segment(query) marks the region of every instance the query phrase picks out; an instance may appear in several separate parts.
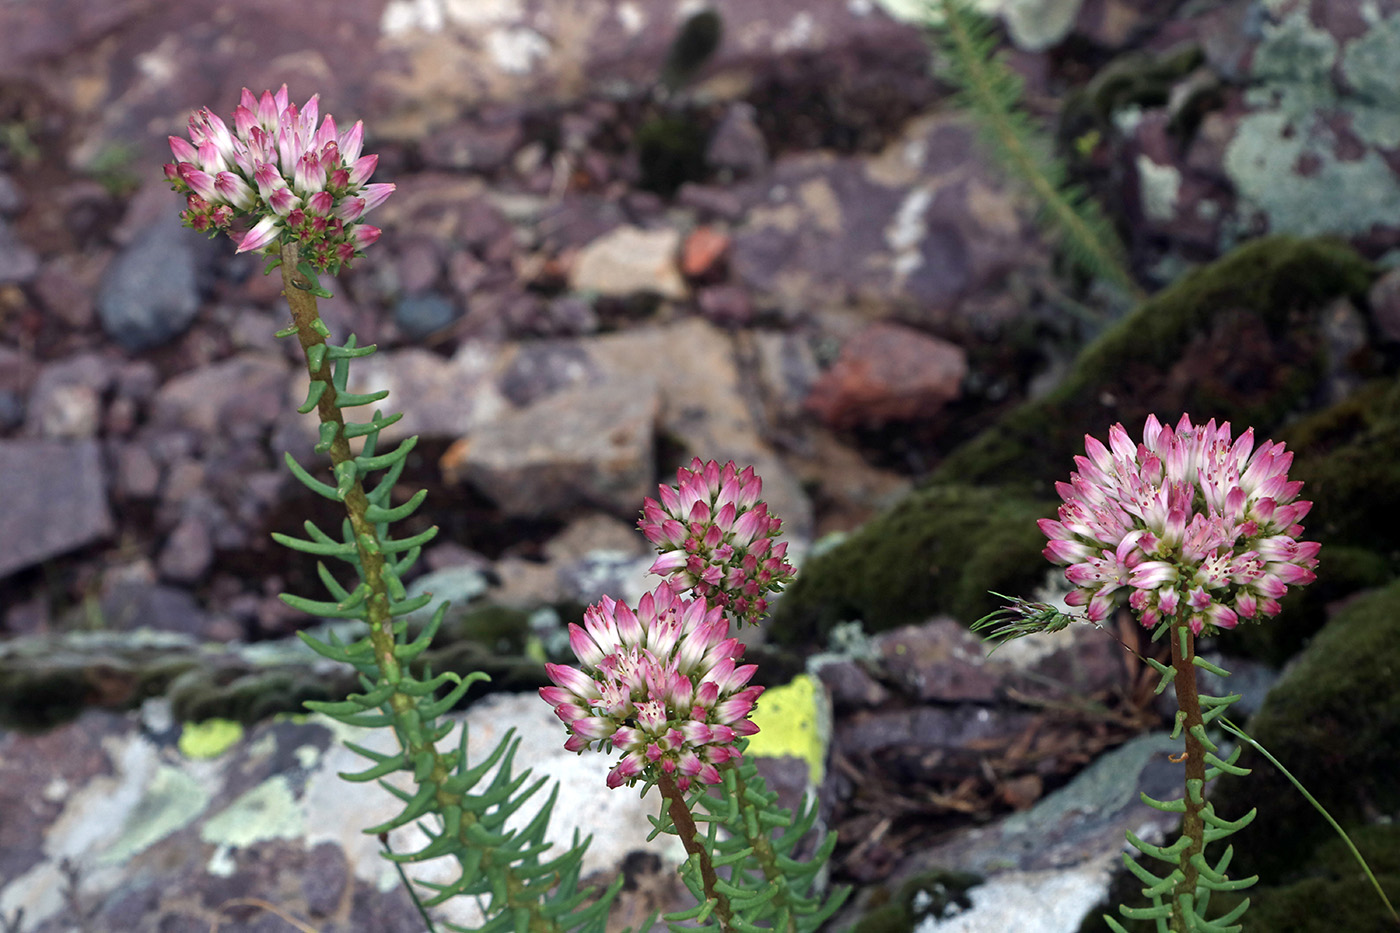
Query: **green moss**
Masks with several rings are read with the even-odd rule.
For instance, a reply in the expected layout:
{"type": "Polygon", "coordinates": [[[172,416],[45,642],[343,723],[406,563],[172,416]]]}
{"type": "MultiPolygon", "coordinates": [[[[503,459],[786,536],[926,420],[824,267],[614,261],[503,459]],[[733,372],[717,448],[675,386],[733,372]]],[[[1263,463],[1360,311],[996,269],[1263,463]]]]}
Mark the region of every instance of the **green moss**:
{"type": "Polygon", "coordinates": [[[635,143],[641,176],[639,187],[669,197],[685,182],[701,180],[706,172],[705,150],[707,142],[706,131],[695,117],[669,116],[656,116],[641,125],[636,132],[635,143]]]}
{"type": "Polygon", "coordinates": [[[1309,314],[1339,295],[1363,296],[1375,274],[1373,266],[1339,240],[1271,236],[1247,243],[1211,265],[1194,271],[1143,304],[1083,350],[1063,383],[1046,397],[1022,404],[951,454],[930,477],[930,483],[1004,483],[1049,494],[1054,481],[1066,477],[1087,433],[1103,438],[1115,421],[1137,430],[1150,412],[1172,421],[1184,410],[1201,419],[1213,416],[1268,433],[1312,395],[1322,378],[1324,360],[1314,318],[1309,314]],[[1278,341],[1291,334],[1295,358],[1239,362],[1240,333],[1252,334],[1261,329],[1278,341]],[[1174,370],[1184,360],[1198,364],[1189,370],[1174,370]]]}
{"type": "Polygon", "coordinates": [[[795,583],[785,592],[775,612],[770,635],[782,644],[818,643],[837,622],[861,619],[867,632],[882,631],[945,613],[969,622],[995,609],[996,599],[987,592],[1026,593],[1044,576],[1045,564],[1039,553],[1045,544],[1035,520],[1053,513],[1053,505],[992,488],[974,488],[962,485],[938,485],[916,491],[829,550],[807,559],[795,583]]]}
{"type": "MultiPolygon", "coordinates": [[[[1335,838],[1319,848],[1304,870],[1306,876],[1289,884],[1256,887],[1248,892],[1252,904],[1245,917],[1245,929],[1305,933],[1390,933],[1398,926],[1340,838],[1335,838]]],[[[1400,894],[1400,825],[1378,825],[1356,829],[1349,835],[1370,866],[1380,886],[1395,903],[1400,894]]],[[[1235,906],[1242,895],[1220,894],[1213,908],[1221,914],[1235,906]]]]}
{"type": "Polygon", "coordinates": [[[917,875],[904,884],[897,894],[869,912],[852,929],[852,933],[911,933],[924,918],[944,918],[952,907],[964,910],[972,906],[966,892],[982,882],[981,876],[963,872],[935,870],[917,875]]]}
{"type": "Polygon", "coordinates": [[[300,712],[306,700],[341,700],[350,687],[342,675],[330,679],[307,668],[251,669],[229,666],[208,668],[192,668],[174,679],[168,693],[173,716],[181,722],[201,722],[212,719],[230,719],[248,725],[284,712],[300,712]]]}
{"type": "MultiPolygon", "coordinates": [[[[1400,689],[1400,581],[1351,602],[1322,630],[1268,696],[1263,709],[1249,722],[1248,731],[1298,778],[1346,828],[1362,824],[1370,813],[1396,813],[1400,808],[1400,689]]],[[[1234,838],[1238,853],[1236,875],[1259,872],[1266,883],[1286,881],[1311,859],[1314,849],[1332,838],[1332,830],[1282,775],[1259,757],[1247,755],[1241,763],[1255,769],[1248,779],[1222,780],[1215,790],[1218,811],[1231,819],[1258,805],[1260,818],[1234,838]]]]}

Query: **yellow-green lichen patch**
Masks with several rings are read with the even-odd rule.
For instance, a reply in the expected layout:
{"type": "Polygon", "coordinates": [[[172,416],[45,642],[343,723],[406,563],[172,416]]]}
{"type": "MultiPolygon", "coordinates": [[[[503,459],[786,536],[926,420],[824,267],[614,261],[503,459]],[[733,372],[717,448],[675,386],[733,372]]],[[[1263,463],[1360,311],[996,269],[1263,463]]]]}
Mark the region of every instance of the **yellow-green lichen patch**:
{"type": "Polygon", "coordinates": [[[201,782],[186,772],[167,766],[160,766],[146,785],[143,797],[129,813],[121,834],[106,847],[98,860],[105,865],[119,865],[195,820],[209,804],[210,793],[201,782]]]}
{"type": "Polygon", "coordinates": [[[249,790],[227,807],[207,820],[201,829],[201,837],[204,841],[222,846],[241,847],[271,839],[299,837],[303,830],[303,817],[302,810],[285,775],[277,775],[249,790]]]}
{"type": "Polygon", "coordinates": [[[820,783],[823,777],[829,730],[823,696],[810,676],[803,674],[786,685],[767,689],[759,698],[751,717],[761,730],[749,739],[749,752],[766,757],[792,756],[806,760],[812,783],[820,783]]]}
{"type": "Polygon", "coordinates": [[[179,750],[187,757],[197,759],[218,757],[243,737],[243,726],[235,721],[224,719],[210,719],[197,723],[186,723],[183,728],[178,743],[179,750]]]}

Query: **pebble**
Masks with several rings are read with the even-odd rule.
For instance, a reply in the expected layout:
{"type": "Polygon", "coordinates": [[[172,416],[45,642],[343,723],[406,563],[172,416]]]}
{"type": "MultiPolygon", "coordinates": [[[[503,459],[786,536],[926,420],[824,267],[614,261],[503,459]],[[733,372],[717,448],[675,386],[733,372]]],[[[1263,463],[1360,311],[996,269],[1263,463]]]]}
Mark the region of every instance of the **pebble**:
{"type": "Polygon", "coordinates": [[[449,326],[461,316],[461,311],[451,299],[437,294],[426,294],[404,298],[395,306],[394,320],[404,337],[414,341],[423,339],[449,326]]]}
{"type": "Polygon", "coordinates": [[[835,363],[818,379],[807,399],[807,407],[833,428],[846,428],[858,426],[876,427],[894,421],[911,420],[930,416],[960,394],[962,380],[967,374],[966,354],[960,347],[900,324],[880,322],[859,332],[845,342],[835,363]]]}
{"type": "Polygon", "coordinates": [[[106,271],[97,295],[97,312],[104,331],[127,351],[138,352],[166,343],[186,330],[192,323],[199,309],[199,295],[194,248],[189,240],[196,235],[172,221],[159,222],[141,231],[113,261],[106,271]]]}

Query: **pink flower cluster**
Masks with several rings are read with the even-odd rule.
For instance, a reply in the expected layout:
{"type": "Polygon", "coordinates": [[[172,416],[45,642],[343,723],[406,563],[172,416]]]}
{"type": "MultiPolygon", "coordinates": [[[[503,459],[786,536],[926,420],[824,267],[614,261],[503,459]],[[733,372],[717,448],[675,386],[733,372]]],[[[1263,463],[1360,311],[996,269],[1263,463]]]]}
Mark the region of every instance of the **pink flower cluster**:
{"type": "Polygon", "coordinates": [[[768,609],[768,596],[791,580],[795,569],[785,559],[787,543],[774,543],[782,522],[768,513],[766,503],[759,501],[763,483],[750,466],[739,472],[732,461],[721,467],[715,460],[704,464],[696,457],[689,468],[678,470],[678,487],[661,485],[658,499],[646,498],[639,528],[661,553],[650,570],[730,611],[741,624],[758,620],[768,609]]]}
{"type": "Polygon", "coordinates": [[[612,789],[640,778],[674,775],[683,793],[696,781],[711,784],[721,781],[717,766],[740,757],[733,745],[739,737],[757,733],[757,727],[747,718],[763,688],[747,685],[757,666],[737,664],[744,646],[731,636],[722,607],[680,597],[668,583],[643,596],[636,611],[605,596],[585,613],[583,626],[570,624],[570,642],[582,668],[547,663],[546,672],[555,686],[540,688],[540,696],[552,706],[571,734],[565,747],[573,751],[612,748],[624,752],[620,761],[608,774],[607,783],[612,789]]]}
{"type": "Polygon", "coordinates": [[[1110,430],[1108,446],[1086,435],[1086,456],[1077,456],[1070,482],[1056,484],[1063,501],[1056,520],[1044,519],[1038,524],[1050,541],[1043,554],[1054,563],[1068,565],[1065,576],[1076,588],[1066,602],[1086,608],[1088,619],[1100,622],[1123,598],[1149,629],[1168,619],[1185,619],[1196,635],[1209,626],[1234,629],[1239,620],[1274,616],[1288,586],[1312,583],[1320,544],[1297,540],[1312,502],[1297,500],[1303,484],[1286,478],[1293,454],[1269,440],[1255,448],[1252,427],[1232,441],[1230,423],[1194,426],[1185,414],[1173,429],[1148,416],[1141,443],[1134,444],[1120,423],[1110,430]]]}
{"type": "Polygon", "coordinates": [[[366,184],[377,166],[378,155],[361,155],[364,131],[362,121],[341,133],[329,114],[317,129],[318,96],[314,96],[300,109],[289,101],[285,84],[276,94],[266,91],[258,98],[245,88],[233,116],[234,130],[206,107],[190,115],[188,139],[170,136],[170,145],[176,161],[163,167],[175,190],[187,195],[187,208],[181,216],[186,225],[202,231],[228,230],[235,217],[250,217],[254,225],[244,233],[230,231],[240,252],[265,250],[286,235],[300,241],[303,257],[318,269],[334,273],[378,239],[380,230],[361,221],[364,215],[382,203],[395,190],[394,184],[366,184]]]}

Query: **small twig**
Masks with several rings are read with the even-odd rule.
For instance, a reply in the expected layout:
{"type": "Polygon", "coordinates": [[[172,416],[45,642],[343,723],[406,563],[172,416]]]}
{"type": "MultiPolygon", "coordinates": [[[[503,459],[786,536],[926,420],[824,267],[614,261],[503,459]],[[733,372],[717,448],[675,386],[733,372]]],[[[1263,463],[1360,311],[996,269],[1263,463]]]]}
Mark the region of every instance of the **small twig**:
{"type": "Polygon", "coordinates": [[[224,920],[223,913],[230,908],[243,906],[254,907],[271,913],[303,933],[320,933],[317,929],[296,919],[278,907],[264,900],[253,898],[236,898],[223,902],[217,909],[217,917],[211,922],[210,933],[217,933],[224,920]]]}

